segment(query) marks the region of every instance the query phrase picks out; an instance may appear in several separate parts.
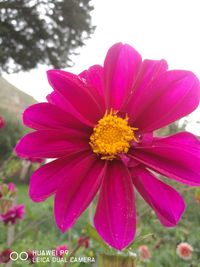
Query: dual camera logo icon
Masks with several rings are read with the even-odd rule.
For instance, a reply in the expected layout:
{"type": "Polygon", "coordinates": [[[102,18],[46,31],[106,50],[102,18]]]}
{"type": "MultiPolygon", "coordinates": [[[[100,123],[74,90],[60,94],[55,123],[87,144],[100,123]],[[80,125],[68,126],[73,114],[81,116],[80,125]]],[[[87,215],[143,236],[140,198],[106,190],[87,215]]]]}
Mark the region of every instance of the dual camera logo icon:
{"type": "Polygon", "coordinates": [[[18,253],[14,251],[12,253],[11,251],[10,258],[12,261],[17,261],[18,259],[22,261],[26,261],[27,260],[29,256],[27,252],[23,251],[19,253],[18,253]]]}

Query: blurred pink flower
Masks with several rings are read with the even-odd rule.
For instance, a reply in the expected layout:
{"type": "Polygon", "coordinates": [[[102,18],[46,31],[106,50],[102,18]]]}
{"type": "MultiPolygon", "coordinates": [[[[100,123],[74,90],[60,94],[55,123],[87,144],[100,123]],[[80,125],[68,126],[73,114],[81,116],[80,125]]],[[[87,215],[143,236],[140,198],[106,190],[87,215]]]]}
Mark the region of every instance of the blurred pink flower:
{"type": "Polygon", "coordinates": [[[147,203],[153,208],[161,223],[167,227],[175,226],[179,221],[185,209],[184,202],[178,192],[158,179],[154,173],[158,173],[180,182],[194,186],[200,185],[200,142],[195,136],[187,132],[178,133],[171,136],[163,137],[154,136],[153,132],[189,114],[199,105],[200,95],[199,81],[192,72],[180,70],[167,71],[167,64],[165,60],[143,60],[138,52],[129,45],[118,43],[110,48],[105,59],[104,66],[96,65],[78,75],[59,70],[48,70],[48,80],[54,91],[47,97],[48,103],[41,103],[30,106],[23,114],[23,120],[25,125],[36,130],[23,137],[16,147],[16,152],[20,157],[45,158],[57,159],[42,166],[32,175],[30,183],[30,196],[33,201],[43,201],[51,195],[55,193],[55,217],[58,227],[64,232],[72,226],[91,202],[96,194],[100,191],[94,222],[97,231],[106,242],[113,247],[120,250],[127,246],[134,238],[136,226],[136,216],[134,194],[134,187],[138,190],[147,203]]]}
{"type": "Polygon", "coordinates": [[[176,249],[176,252],[179,257],[184,260],[190,260],[192,257],[193,248],[190,244],[186,242],[183,242],[179,244],[176,249]]]}
{"type": "Polygon", "coordinates": [[[35,256],[33,252],[31,251],[27,251],[28,257],[28,259],[27,260],[31,263],[29,264],[34,264],[35,260],[35,256]]]}
{"type": "Polygon", "coordinates": [[[3,221],[5,225],[6,224],[10,224],[8,223],[15,224],[17,220],[22,220],[24,216],[25,212],[25,206],[22,204],[18,205],[17,205],[13,207],[5,213],[4,214],[0,214],[0,221],[3,221]]]}
{"type": "Polygon", "coordinates": [[[150,260],[151,256],[151,253],[148,247],[149,246],[143,245],[142,245],[138,247],[138,251],[139,255],[142,260],[146,261],[150,260]]]}
{"type": "Polygon", "coordinates": [[[5,126],[5,122],[3,118],[3,117],[0,116],[0,128],[3,128],[5,126]]]}
{"type": "Polygon", "coordinates": [[[78,240],[78,244],[86,248],[90,247],[89,246],[89,237],[87,237],[81,236],[78,240]]]}
{"type": "Polygon", "coordinates": [[[59,245],[61,246],[57,246],[56,249],[56,255],[61,258],[65,255],[66,255],[66,254],[68,251],[68,247],[65,245],[59,245]]]}
{"type": "Polygon", "coordinates": [[[8,186],[8,190],[12,192],[16,190],[16,187],[14,183],[9,183],[8,186]]]}
{"type": "Polygon", "coordinates": [[[12,250],[8,249],[6,249],[1,252],[0,253],[0,263],[8,263],[11,259],[10,260],[10,255],[12,252],[12,250]]]}

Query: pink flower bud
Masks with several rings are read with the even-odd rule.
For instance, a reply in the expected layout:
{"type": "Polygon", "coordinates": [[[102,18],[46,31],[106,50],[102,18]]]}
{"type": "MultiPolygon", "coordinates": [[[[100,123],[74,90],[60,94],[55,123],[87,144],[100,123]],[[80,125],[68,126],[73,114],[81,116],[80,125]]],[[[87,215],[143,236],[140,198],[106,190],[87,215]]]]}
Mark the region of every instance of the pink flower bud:
{"type": "Polygon", "coordinates": [[[90,247],[89,246],[89,239],[90,238],[86,237],[81,236],[78,240],[78,244],[86,248],[90,247]]]}
{"type": "Polygon", "coordinates": [[[5,126],[5,122],[3,118],[3,117],[0,116],[0,128],[3,128],[5,126]]]}
{"type": "Polygon", "coordinates": [[[15,224],[17,220],[22,220],[24,216],[25,212],[25,208],[23,204],[19,204],[21,205],[17,205],[8,210],[6,213],[2,214],[0,214],[0,220],[4,222],[5,225],[6,223],[6,225],[10,223],[13,224],[15,224]]]}
{"type": "Polygon", "coordinates": [[[10,260],[10,255],[12,252],[12,250],[8,249],[3,250],[0,254],[0,263],[8,263],[10,260]]]}
{"type": "Polygon", "coordinates": [[[16,187],[14,183],[9,183],[8,186],[9,191],[13,192],[14,190],[15,192],[16,187]]]}
{"type": "Polygon", "coordinates": [[[31,263],[29,264],[34,264],[35,258],[35,256],[32,251],[27,251],[28,256],[27,260],[31,263]]]}
{"type": "Polygon", "coordinates": [[[66,255],[68,251],[68,249],[67,245],[59,245],[61,246],[57,246],[56,249],[56,256],[60,257],[60,258],[64,257],[65,253],[66,255]]]}
{"type": "Polygon", "coordinates": [[[151,253],[148,247],[149,246],[143,245],[142,245],[138,247],[138,251],[139,255],[142,260],[146,261],[150,260],[151,256],[151,253]]]}

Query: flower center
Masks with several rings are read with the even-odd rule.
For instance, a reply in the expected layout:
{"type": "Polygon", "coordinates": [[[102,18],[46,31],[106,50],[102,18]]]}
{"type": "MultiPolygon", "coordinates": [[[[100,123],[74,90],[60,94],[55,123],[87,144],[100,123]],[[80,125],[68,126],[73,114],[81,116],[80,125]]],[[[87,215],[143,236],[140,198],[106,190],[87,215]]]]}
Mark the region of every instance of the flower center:
{"type": "Polygon", "coordinates": [[[110,112],[106,111],[104,117],[98,121],[98,124],[94,127],[92,135],[90,137],[90,145],[94,153],[101,155],[101,159],[110,160],[114,159],[119,153],[127,153],[130,147],[130,143],[133,139],[136,143],[138,140],[133,132],[139,129],[138,128],[134,128],[128,125],[128,115],[124,119],[117,116],[117,111],[110,110],[110,112]]]}

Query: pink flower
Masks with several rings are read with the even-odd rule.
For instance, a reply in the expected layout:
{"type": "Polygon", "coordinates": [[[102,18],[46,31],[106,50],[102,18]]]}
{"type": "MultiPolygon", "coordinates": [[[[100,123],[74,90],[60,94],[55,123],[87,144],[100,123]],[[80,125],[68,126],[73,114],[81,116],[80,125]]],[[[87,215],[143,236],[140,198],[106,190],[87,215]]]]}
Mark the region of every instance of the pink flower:
{"type": "Polygon", "coordinates": [[[0,263],[8,263],[10,260],[10,255],[12,252],[12,250],[8,249],[6,249],[1,252],[0,253],[0,263]]]}
{"type": "Polygon", "coordinates": [[[142,260],[147,261],[151,258],[151,253],[148,247],[149,246],[143,245],[142,245],[138,247],[138,251],[139,255],[142,260]]]}
{"type": "Polygon", "coordinates": [[[90,247],[89,246],[89,237],[87,237],[81,236],[78,240],[78,244],[86,248],[90,247]]]}
{"type": "Polygon", "coordinates": [[[22,220],[24,216],[25,212],[25,206],[22,204],[18,205],[17,205],[13,207],[5,213],[4,214],[0,214],[0,220],[4,222],[4,224],[10,224],[8,223],[15,224],[17,220],[22,220]]]}
{"type": "Polygon", "coordinates": [[[184,242],[180,243],[177,247],[176,252],[179,257],[184,260],[190,260],[192,257],[193,247],[189,244],[187,242],[184,242]]]}
{"type": "Polygon", "coordinates": [[[5,122],[3,118],[0,116],[0,128],[3,128],[5,126],[5,122]]]}
{"type": "Polygon", "coordinates": [[[12,192],[14,192],[16,189],[16,187],[14,183],[9,183],[8,186],[8,190],[12,192]]]}
{"type": "Polygon", "coordinates": [[[0,190],[2,193],[3,195],[3,191],[5,193],[6,192],[7,194],[9,190],[9,192],[14,192],[16,189],[16,187],[14,183],[9,183],[7,184],[0,184],[0,190]]]}
{"type": "Polygon", "coordinates": [[[31,263],[29,264],[34,264],[35,262],[35,256],[33,252],[31,251],[27,251],[28,256],[27,260],[31,263]]]}
{"type": "Polygon", "coordinates": [[[57,246],[56,249],[56,255],[61,258],[65,255],[66,255],[67,252],[68,254],[68,247],[65,245],[59,245],[61,246],[57,246]]]}
{"type": "Polygon", "coordinates": [[[194,74],[188,71],[177,70],[167,71],[167,64],[165,60],[142,60],[138,52],[130,46],[119,43],[109,49],[103,67],[98,65],[93,66],[79,75],[59,70],[48,70],[48,80],[54,90],[47,98],[49,103],[41,103],[33,105],[25,110],[23,117],[25,125],[36,130],[23,137],[16,147],[16,152],[20,157],[49,158],[57,159],[42,166],[32,175],[30,183],[30,196],[33,201],[43,201],[51,195],[55,194],[55,217],[58,227],[64,232],[71,227],[82,213],[88,206],[99,190],[99,197],[94,222],[96,229],[103,239],[113,247],[121,250],[133,240],[135,234],[136,216],[134,194],[135,187],[147,203],[153,208],[161,223],[167,227],[175,226],[179,221],[185,208],[184,202],[179,193],[156,177],[154,172],[158,173],[180,182],[194,186],[200,185],[200,142],[196,137],[187,132],[178,133],[171,136],[163,137],[154,136],[153,132],[179,119],[195,110],[199,103],[200,95],[200,83],[194,74]]]}

